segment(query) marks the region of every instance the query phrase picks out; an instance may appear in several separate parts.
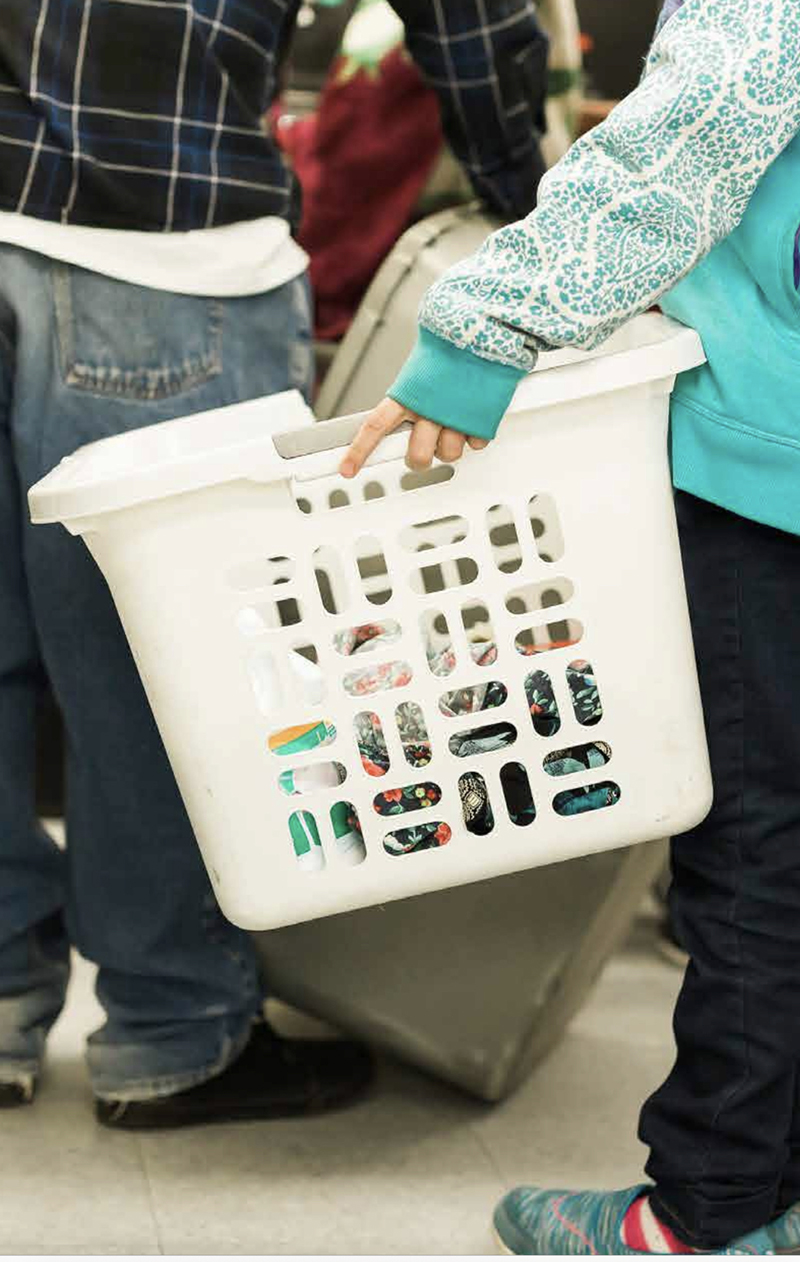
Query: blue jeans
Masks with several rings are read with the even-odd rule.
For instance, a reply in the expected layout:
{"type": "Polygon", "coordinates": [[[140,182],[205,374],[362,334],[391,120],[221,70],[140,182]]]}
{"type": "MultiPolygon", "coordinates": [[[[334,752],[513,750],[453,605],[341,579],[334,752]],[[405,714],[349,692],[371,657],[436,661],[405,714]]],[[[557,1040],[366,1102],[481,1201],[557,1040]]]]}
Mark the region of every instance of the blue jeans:
{"type": "Polygon", "coordinates": [[[303,277],[265,295],[217,301],[134,287],[12,247],[0,245],[0,1081],[18,1081],[38,1071],[46,1036],[65,999],[70,944],[98,966],[97,990],[107,1021],[88,1041],[88,1065],[96,1095],[140,1100],[186,1088],[217,1073],[244,1045],[264,994],[250,938],[223,919],[212,894],[194,838],[107,588],[83,543],[58,526],[31,527],[24,492],[63,457],[84,443],[159,421],[294,387],[309,390],[312,362],[308,284],[303,277]],[[68,762],[67,851],[61,853],[37,825],[33,797],[35,696],[45,671],[65,717],[68,762]]]}
{"type": "Polygon", "coordinates": [[[640,1137],[652,1149],[647,1171],[658,1186],[654,1198],[657,1213],[682,1240],[708,1251],[760,1226],[800,1198],[800,723],[796,704],[800,685],[800,538],[749,521],[687,495],[678,494],[677,508],[715,789],[713,811],[695,830],[673,841],[672,909],[678,934],[691,956],[675,1015],[677,1059],[669,1078],[647,1103],[641,1116],[640,1137]]]}

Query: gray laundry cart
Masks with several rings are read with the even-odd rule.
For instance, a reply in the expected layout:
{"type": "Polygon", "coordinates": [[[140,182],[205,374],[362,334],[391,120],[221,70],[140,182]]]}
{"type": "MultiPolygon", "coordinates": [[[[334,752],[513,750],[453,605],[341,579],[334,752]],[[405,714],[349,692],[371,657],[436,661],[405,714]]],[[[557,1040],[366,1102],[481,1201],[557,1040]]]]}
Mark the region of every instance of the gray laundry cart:
{"type": "Polygon", "coordinates": [[[610,955],[626,937],[643,895],[663,864],[664,843],[652,843],[602,854],[257,935],[272,994],[313,1013],[486,1100],[500,1101],[522,1082],[540,1058],[558,1041],[610,955]]]}
{"type": "MultiPolygon", "coordinates": [[[[664,843],[658,842],[586,858],[256,935],[272,993],[386,1049],[484,1099],[496,1102],[514,1089],[559,1038],[607,959],[627,935],[643,896],[663,864],[664,843]]],[[[382,397],[415,339],[417,306],[426,288],[449,265],[476,249],[495,225],[474,206],[441,212],[408,230],[380,269],[335,357],[317,403],[318,416],[325,418],[364,410],[382,397]]]]}
{"type": "Polygon", "coordinates": [[[427,288],[452,264],[476,250],[498,224],[480,211],[474,202],[431,215],[414,226],[403,235],[383,264],[364,297],[353,321],[332,362],[315,405],[315,410],[320,420],[368,409],[382,398],[414,343],[416,332],[416,316],[420,301],[427,288]]]}

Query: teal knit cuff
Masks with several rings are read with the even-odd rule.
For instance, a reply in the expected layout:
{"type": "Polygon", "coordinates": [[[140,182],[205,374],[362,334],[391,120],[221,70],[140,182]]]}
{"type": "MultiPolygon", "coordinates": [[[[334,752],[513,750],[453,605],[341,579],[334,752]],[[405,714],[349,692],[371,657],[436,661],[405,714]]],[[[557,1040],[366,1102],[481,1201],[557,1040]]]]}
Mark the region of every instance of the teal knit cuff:
{"type": "Polygon", "coordinates": [[[415,346],[387,394],[404,407],[429,419],[468,435],[486,439],[493,438],[520,381],[527,375],[525,371],[482,358],[456,346],[420,327],[415,346]]]}

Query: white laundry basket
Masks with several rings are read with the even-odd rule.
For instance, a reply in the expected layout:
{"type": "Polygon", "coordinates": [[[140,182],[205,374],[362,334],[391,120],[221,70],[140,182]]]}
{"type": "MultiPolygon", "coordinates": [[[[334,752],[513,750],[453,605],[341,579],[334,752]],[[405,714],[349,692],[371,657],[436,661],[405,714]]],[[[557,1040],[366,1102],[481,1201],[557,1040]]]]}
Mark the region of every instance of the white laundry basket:
{"type": "Polygon", "coordinates": [[[230,919],[247,928],[276,927],[680,832],[697,823],[710,807],[711,784],[672,500],[666,442],[669,394],[676,374],[703,362],[696,334],[654,314],[638,318],[597,354],[550,354],[519,388],[495,442],[456,465],[410,476],[401,461],[405,435],[389,438],[360,477],[347,485],[334,474],[354,419],[317,425],[296,393],[259,400],[107,439],[76,452],[29,492],[34,522],[61,522],[88,544],[111,589],[221,906],[230,919]],[[383,765],[368,765],[356,739],[356,723],[379,732],[383,765]],[[414,749],[398,732],[398,705],[427,731],[414,749]],[[470,802],[489,797],[491,830],[469,831],[470,802]],[[549,699],[544,711],[530,707],[542,688],[549,699]]]}

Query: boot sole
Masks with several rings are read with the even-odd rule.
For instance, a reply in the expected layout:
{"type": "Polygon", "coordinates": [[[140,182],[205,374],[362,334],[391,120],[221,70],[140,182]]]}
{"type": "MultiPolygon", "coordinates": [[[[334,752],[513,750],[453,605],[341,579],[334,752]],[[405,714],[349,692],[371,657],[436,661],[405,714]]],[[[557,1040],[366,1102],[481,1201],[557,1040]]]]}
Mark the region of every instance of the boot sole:
{"type": "Polygon", "coordinates": [[[123,1101],[118,1106],[118,1112],[105,1116],[96,1113],[97,1121],[108,1129],[138,1131],[173,1130],[218,1124],[279,1120],[318,1115],[341,1110],[357,1102],[366,1095],[371,1085],[371,1079],[342,1094],[309,1100],[296,1105],[278,1104],[271,1106],[232,1106],[223,1111],[205,1114],[175,1113],[169,1116],[154,1110],[152,1114],[137,1114],[134,1103],[127,1107],[123,1101]],[[132,1110],[129,1116],[128,1107],[132,1110]]]}

